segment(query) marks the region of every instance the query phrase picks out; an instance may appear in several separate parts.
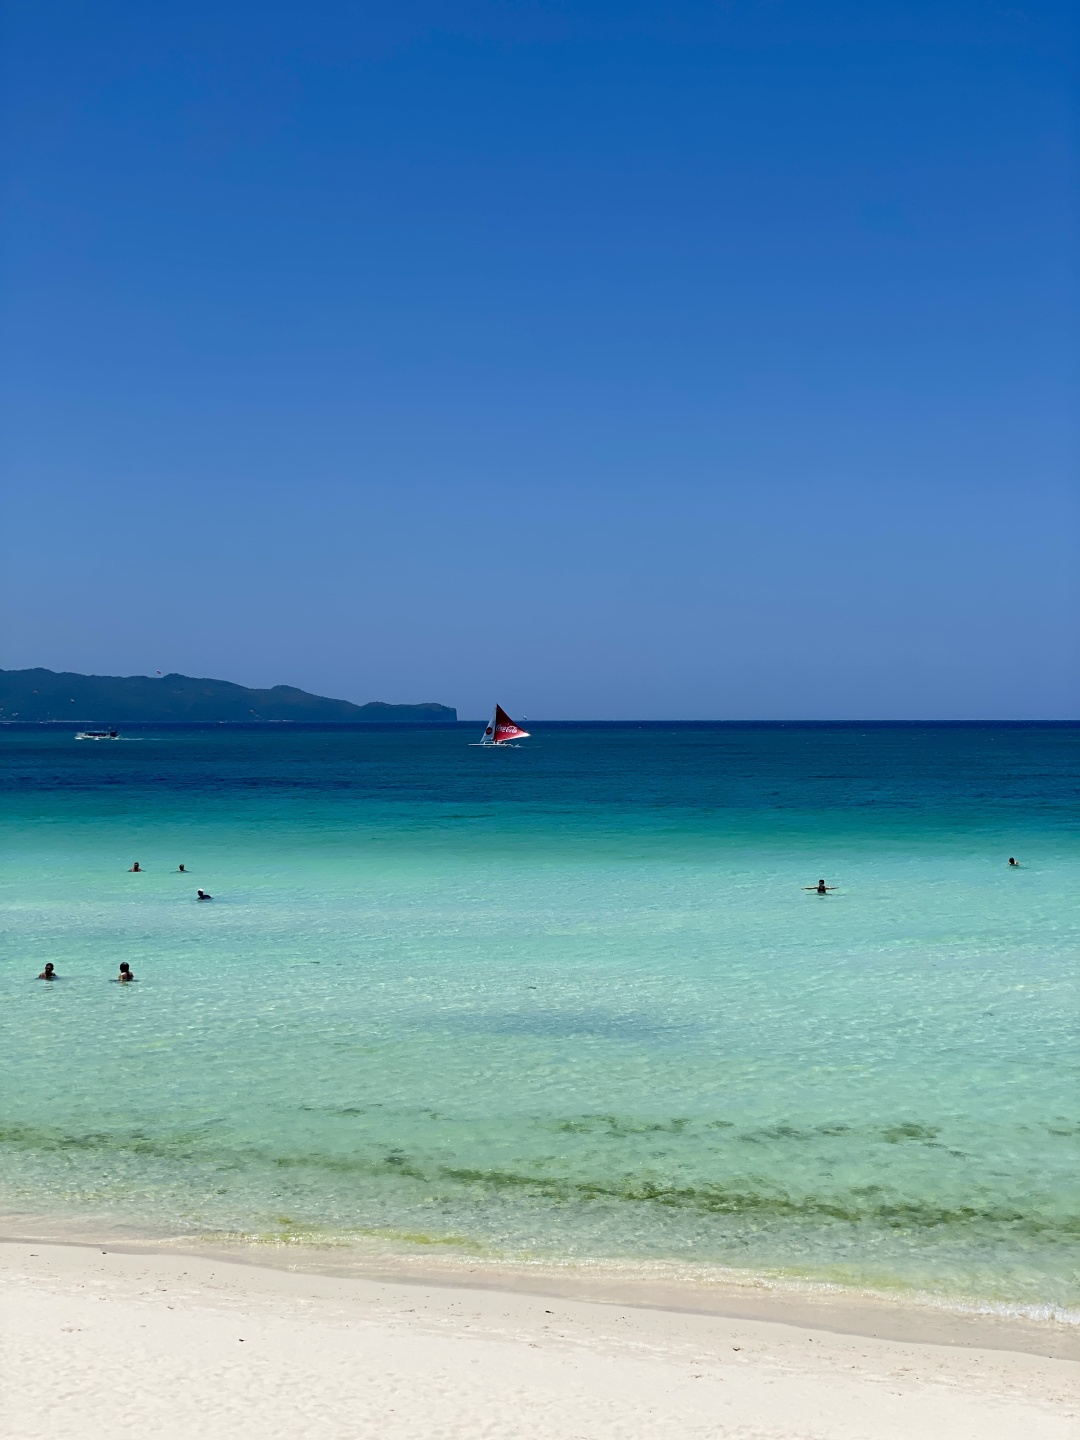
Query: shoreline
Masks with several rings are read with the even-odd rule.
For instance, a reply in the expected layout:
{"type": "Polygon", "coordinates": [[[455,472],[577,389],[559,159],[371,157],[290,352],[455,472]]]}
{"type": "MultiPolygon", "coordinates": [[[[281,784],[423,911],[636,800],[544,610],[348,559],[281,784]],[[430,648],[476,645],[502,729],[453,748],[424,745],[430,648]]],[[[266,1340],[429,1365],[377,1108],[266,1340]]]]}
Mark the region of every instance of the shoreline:
{"type": "Polygon", "coordinates": [[[453,1291],[462,1290],[533,1297],[812,1329],[839,1335],[897,1342],[1012,1352],[1080,1362],[1080,1316],[1016,1314],[1007,1308],[921,1293],[902,1294],[858,1289],[824,1282],[760,1276],[719,1267],[648,1261],[520,1261],[427,1253],[417,1248],[259,1241],[247,1243],[231,1238],[141,1234],[105,1226],[96,1233],[63,1234],[50,1224],[13,1226],[0,1219],[0,1247],[36,1245],[96,1253],[101,1251],[143,1259],[182,1257],[280,1274],[453,1291]]]}
{"type": "Polygon", "coordinates": [[[257,1440],[350,1440],[373,1433],[383,1440],[517,1440],[637,1440],[908,1440],[931,1434],[935,1440],[1011,1440],[1028,1432],[1046,1440],[1070,1440],[1080,1408],[1080,1367],[1071,1361],[1022,1350],[978,1346],[967,1329],[946,1342],[912,1341],[850,1333],[788,1319],[749,1318],[462,1284],[334,1275],[159,1248],[0,1241],[0,1317],[5,1359],[4,1419],[19,1440],[103,1440],[152,1434],[172,1440],[230,1440],[239,1433],[257,1440]]]}

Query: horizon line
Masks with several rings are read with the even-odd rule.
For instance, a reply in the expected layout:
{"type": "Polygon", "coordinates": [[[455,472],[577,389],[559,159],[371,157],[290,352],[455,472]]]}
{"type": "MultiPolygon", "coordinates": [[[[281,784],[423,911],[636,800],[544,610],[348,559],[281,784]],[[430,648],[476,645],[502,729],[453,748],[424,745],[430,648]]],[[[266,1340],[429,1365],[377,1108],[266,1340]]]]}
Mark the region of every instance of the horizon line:
{"type": "MultiPolygon", "coordinates": [[[[663,718],[622,717],[616,718],[534,718],[522,716],[521,723],[538,727],[553,726],[865,726],[892,727],[917,726],[978,726],[1007,725],[1080,726],[1080,717],[1056,718],[1039,717],[891,718],[830,717],[734,718],[667,717],[663,718]]],[[[482,726],[487,723],[484,717],[465,719],[459,718],[453,721],[375,721],[282,719],[266,720],[124,720],[115,723],[132,727],[213,728],[224,726],[252,729],[287,726],[314,729],[391,729],[422,730],[482,726]]],[[[45,720],[37,721],[0,718],[0,728],[31,729],[46,727],[59,728],[78,728],[92,722],[82,719],[45,720]]]]}

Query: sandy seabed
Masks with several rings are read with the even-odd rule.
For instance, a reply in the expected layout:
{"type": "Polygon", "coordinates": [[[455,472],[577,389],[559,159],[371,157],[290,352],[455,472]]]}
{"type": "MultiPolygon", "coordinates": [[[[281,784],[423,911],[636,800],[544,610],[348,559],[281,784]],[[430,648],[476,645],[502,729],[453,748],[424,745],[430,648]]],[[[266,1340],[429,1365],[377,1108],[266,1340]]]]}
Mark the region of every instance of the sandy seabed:
{"type": "Polygon", "coordinates": [[[605,1440],[609,1437],[740,1440],[1074,1440],[1080,1432],[1080,1374],[1074,1337],[1053,1326],[1020,1328],[935,1316],[876,1324],[872,1310],[850,1313],[868,1333],[846,1332],[835,1308],[796,1314],[774,1304],[774,1319],[462,1284],[331,1275],[252,1264],[227,1255],[11,1241],[0,1245],[0,1431],[14,1440],[107,1440],[125,1436],[321,1440],[412,1437],[529,1437],[534,1440],[605,1440]]]}

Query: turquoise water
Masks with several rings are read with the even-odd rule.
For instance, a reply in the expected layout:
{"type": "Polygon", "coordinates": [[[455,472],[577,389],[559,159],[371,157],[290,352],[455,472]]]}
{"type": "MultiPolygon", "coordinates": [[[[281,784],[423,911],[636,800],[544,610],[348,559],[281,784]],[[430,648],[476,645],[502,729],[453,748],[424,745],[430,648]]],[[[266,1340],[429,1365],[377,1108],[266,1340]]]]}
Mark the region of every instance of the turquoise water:
{"type": "Polygon", "coordinates": [[[1080,729],[1068,727],[543,727],[518,750],[469,749],[473,731],[141,730],[124,742],[94,744],[44,729],[0,731],[3,820],[0,1078],[0,1206],[11,1213],[171,1233],[436,1243],[448,1254],[732,1266],[749,1272],[1035,1308],[1080,1306],[1080,1101],[1077,1024],[1080,729]],[[840,888],[825,899],[801,890],[821,876],[840,888]],[[122,959],[135,969],[137,986],[110,984],[122,959]],[[63,978],[51,987],[32,979],[49,959],[63,978]]]}

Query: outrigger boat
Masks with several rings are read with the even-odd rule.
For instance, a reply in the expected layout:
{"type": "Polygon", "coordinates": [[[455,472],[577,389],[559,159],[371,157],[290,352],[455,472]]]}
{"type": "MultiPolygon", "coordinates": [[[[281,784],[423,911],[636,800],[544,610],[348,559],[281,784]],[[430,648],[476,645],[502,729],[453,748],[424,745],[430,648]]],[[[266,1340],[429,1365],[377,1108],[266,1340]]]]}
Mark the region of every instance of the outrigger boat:
{"type": "Polygon", "coordinates": [[[529,733],[515,723],[500,705],[496,704],[491,719],[480,741],[474,743],[481,747],[492,747],[511,744],[520,738],[528,738],[529,733]]]}

